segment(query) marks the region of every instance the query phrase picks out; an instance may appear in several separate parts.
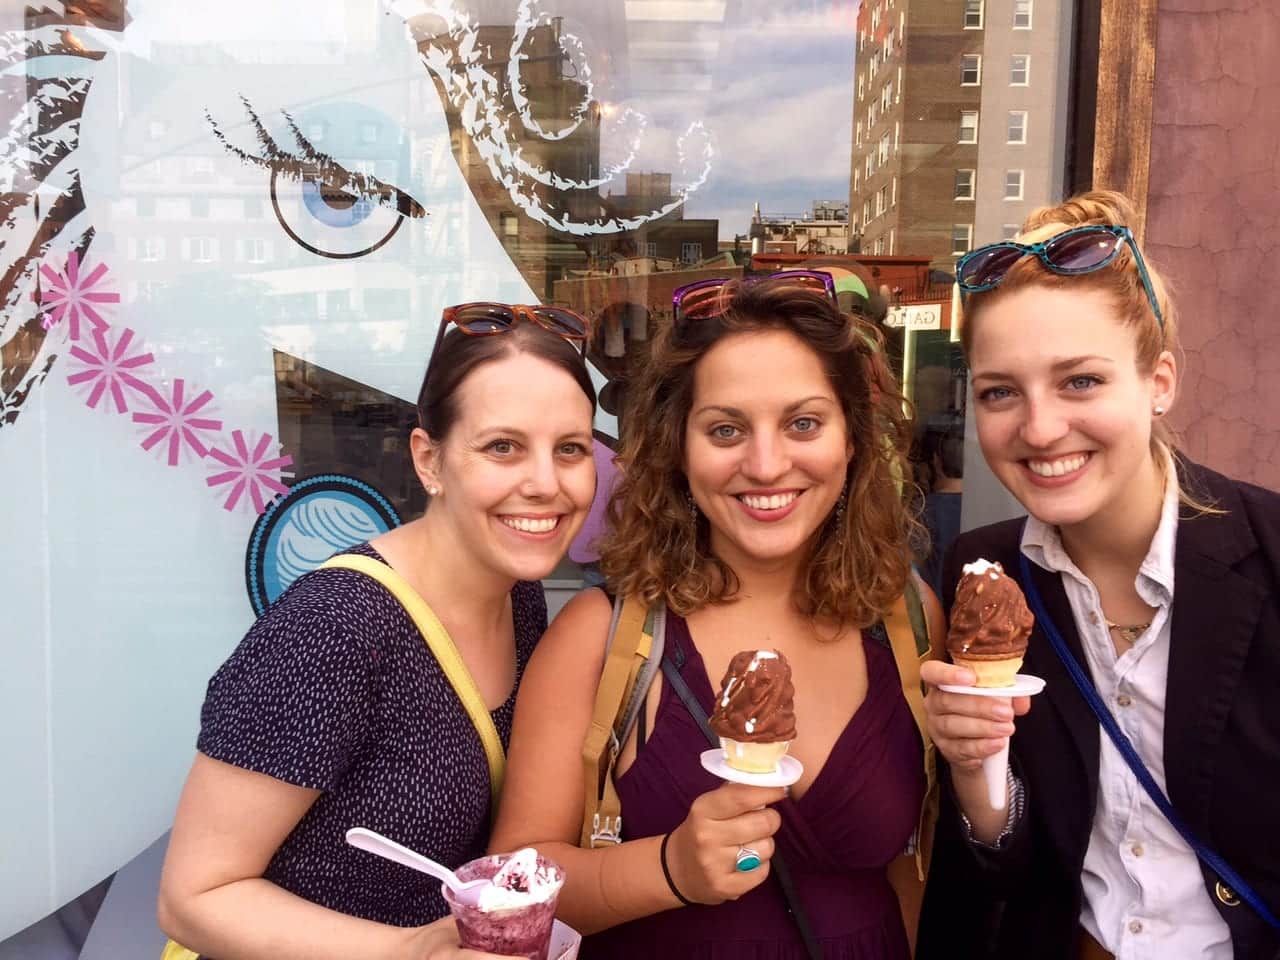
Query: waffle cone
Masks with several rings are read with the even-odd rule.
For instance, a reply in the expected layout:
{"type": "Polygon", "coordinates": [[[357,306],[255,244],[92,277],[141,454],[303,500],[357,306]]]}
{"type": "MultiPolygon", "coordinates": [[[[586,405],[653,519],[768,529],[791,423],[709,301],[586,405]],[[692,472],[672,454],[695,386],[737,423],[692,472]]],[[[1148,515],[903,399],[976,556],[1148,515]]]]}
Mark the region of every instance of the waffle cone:
{"type": "Polygon", "coordinates": [[[767,742],[750,742],[733,740],[721,736],[720,740],[727,765],[733,769],[748,773],[768,774],[776,772],[780,760],[787,752],[791,741],[767,742]]]}
{"type": "Polygon", "coordinates": [[[953,655],[954,663],[972,670],[977,678],[975,686],[983,688],[996,688],[1013,686],[1016,682],[1016,676],[1023,663],[1023,657],[996,659],[972,659],[953,655]]]}

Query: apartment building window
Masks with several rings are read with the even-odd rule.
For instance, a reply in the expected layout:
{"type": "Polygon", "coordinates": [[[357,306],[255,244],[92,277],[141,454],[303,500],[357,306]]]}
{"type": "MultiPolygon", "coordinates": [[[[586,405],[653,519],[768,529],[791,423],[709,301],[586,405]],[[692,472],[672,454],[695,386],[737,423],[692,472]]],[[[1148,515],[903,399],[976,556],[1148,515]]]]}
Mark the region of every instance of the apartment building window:
{"type": "Polygon", "coordinates": [[[894,48],[896,37],[896,30],[890,29],[885,40],[885,57],[887,58],[891,55],[894,48]]]}
{"type": "Polygon", "coordinates": [[[975,187],[976,171],[972,169],[956,169],[955,177],[954,200],[975,200],[975,187]]]}
{"type": "Polygon", "coordinates": [[[1015,239],[1020,231],[1020,226],[1017,224],[1007,223],[1002,225],[1002,240],[1011,240],[1015,239]]]}
{"type": "Polygon", "coordinates": [[[882,236],[876,239],[874,246],[874,255],[884,255],[884,237],[882,236]]]}
{"type": "Polygon", "coordinates": [[[869,71],[868,75],[869,79],[873,79],[875,76],[879,66],[879,62],[880,54],[877,52],[872,54],[869,63],[869,71]]]}
{"type": "Polygon", "coordinates": [[[873,150],[866,155],[864,167],[866,179],[870,179],[875,170],[875,151],[873,150]]]}
{"type": "Polygon", "coordinates": [[[1031,29],[1032,25],[1032,16],[1033,0],[1014,0],[1013,19],[1013,29],[1031,29]]]}
{"type": "Polygon", "coordinates": [[[861,147],[862,142],[862,120],[857,120],[855,127],[855,146],[861,147]]]}
{"type": "Polygon", "coordinates": [[[964,6],[963,25],[965,29],[981,29],[983,26],[984,12],[984,0],[965,0],[964,6]]]}
{"type": "Polygon", "coordinates": [[[895,121],[894,134],[894,144],[893,149],[895,156],[898,152],[900,147],[900,121],[895,121]]]}
{"type": "Polygon", "coordinates": [[[857,193],[859,189],[861,178],[861,170],[855,166],[853,173],[853,192],[857,193]]]}
{"type": "Polygon", "coordinates": [[[141,259],[144,261],[159,261],[165,259],[166,247],[164,236],[152,236],[144,239],[142,247],[141,259]]]}
{"type": "Polygon", "coordinates": [[[1005,200],[1015,200],[1019,201],[1023,199],[1024,170],[1006,170],[1005,174],[1004,197],[1005,200]]]}
{"type": "Polygon", "coordinates": [[[1026,54],[1013,54],[1010,61],[1010,86],[1029,86],[1029,68],[1030,56],[1026,54]]]}
{"type": "Polygon", "coordinates": [[[858,89],[857,96],[860,101],[865,98],[865,84],[863,75],[859,71],[858,82],[858,89]]]}
{"type": "Polygon", "coordinates": [[[896,229],[891,229],[888,237],[888,254],[892,256],[895,252],[896,229]]]}
{"type": "Polygon", "coordinates": [[[892,180],[891,185],[890,202],[890,206],[896,206],[896,198],[898,178],[895,176],[892,180]]]}
{"type": "Polygon", "coordinates": [[[192,261],[205,263],[215,261],[218,257],[218,241],[215,237],[202,236],[190,238],[187,243],[189,257],[192,261]]]}
{"type": "Polygon", "coordinates": [[[876,194],[876,216],[883,215],[887,207],[887,187],[881,187],[876,194]]]}
{"type": "Polygon", "coordinates": [[[893,82],[891,78],[882,89],[880,101],[881,107],[881,112],[887,112],[891,107],[893,100],[893,82]]]}
{"type": "Polygon", "coordinates": [[[976,86],[981,84],[981,54],[963,54],[961,58],[961,86],[976,86]]]}
{"type": "Polygon", "coordinates": [[[645,257],[656,258],[658,254],[658,245],[656,241],[647,241],[642,244],[642,253],[645,257]]]}
{"type": "Polygon", "coordinates": [[[979,111],[961,111],[958,142],[964,144],[976,144],[978,140],[978,129],[979,111]]]}
{"type": "Polygon", "coordinates": [[[879,142],[879,146],[878,161],[879,165],[883,165],[888,161],[890,154],[890,146],[891,142],[889,133],[886,132],[879,142]]]}
{"type": "Polygon", "coordinates": [[[681,261],[688,263],[695,262],[702,259],[702,244],[699,242],[683,242],[681,246],[681,261]]]}
{"type": "Polygon", "coordinates": [[[955,224],[952,231],[951,242],[951,252],[953,256],[960,256],[967,252],[972,246],[972,238],[973,224],[955,224]]]}
{"type": "Polygon", "coordinates": [[[868,133],[870,133],[871,129],[875,125],[877,118],[877,102],[873,99],[868,108],[868,116],[867,125],[868,133]]]}
{"type": "Polygon", "coordinates": [[[864,201],[862,217],[864,225],[870,222],[873,218],[871,212],[871,204],[869,199],[868,201],[864,201]]]}
{"type": "Polygon", "coordinates": [[[1007,127],[1007,143],[1014,144],[1025,144],[1027,140],[1027,111],[1009,111],[1007,127]]]}
{"type": "Polygon", "coordinates": [[[252,237],[248,240],[247,255],[248,261],[252,263],[265,263],[270,259],[271,251],[270,243],[267,239],[259,237],[252,237]]]}
{"type": "Polygon", "coordinates": [[[897,69],[897,73],[895,85],[895,102],[900,101],[902,94],[903,73],[901,65],[897,69]]]}

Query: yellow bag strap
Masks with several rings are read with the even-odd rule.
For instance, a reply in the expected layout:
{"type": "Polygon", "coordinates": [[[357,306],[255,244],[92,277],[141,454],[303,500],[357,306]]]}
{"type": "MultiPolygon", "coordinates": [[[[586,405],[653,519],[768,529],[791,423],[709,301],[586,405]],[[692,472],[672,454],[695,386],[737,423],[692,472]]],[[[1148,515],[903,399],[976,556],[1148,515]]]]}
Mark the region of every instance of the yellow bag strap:
{"type": "Polygon", "coordinates": [[[362,573],[378,581],[404,608],[415,624],[467,712],[483,744],[489,768],[493,816],[496,816],[505,765],[505,754],[497,729],[471,674],[445,628],[425,601],[399,574],[386,564],[367,556],[340,553],[321,564],[321,569],[344,568],[362,573]]]}
{"type": "MultiPolygon", "coordinates": [[[[928,736],[925,718],[924,697],[920,675],[920,663],[929,658],[929,646],[921,653],[908,608],[908,598],[904,592],[895,602],[883,621],[898,669],[905,699],[923,739],[928,743],[928,736]]],[[[928,628],[925,620],[924,629],[926,638],[928,628]]]]}
{"type": "Polygon", "coordinates": [[[923,686],[920,673],[920,664],[932,657],[932,639],[929,635],[928,621],[922,606],[916,575],[913,571],[903,595],[897,599],[883,621],[900,677],[904,697],[918,728],[924,748],[924,762],[927,785],[915,845],[918,878],[923,881],[927,868],[931,846],[933,822],[936,818],[935,802],[936,766],[934,754],[926,723],[923,686]]]}
{"type": "Polygon", "coordinates": [[[584,811],[579,846],[589,848],[604,842],[621,843],[621,804],[613,781],[612,770],[622,746],[617,739],[615,728],[639,670],[650,654],[653,636],[647,632],[647,606],[637,597],[627,597],[623,602],[621,611],[611,637],[611,645],[597,690],[591,722],[582,751],[584,779],[584,811]]]}
{"type": "Polygon", "coordinates": [[[173,940],[169,940],[163,949],[160,960],[199,960],[198,954],[182,946],[173,940]]]}

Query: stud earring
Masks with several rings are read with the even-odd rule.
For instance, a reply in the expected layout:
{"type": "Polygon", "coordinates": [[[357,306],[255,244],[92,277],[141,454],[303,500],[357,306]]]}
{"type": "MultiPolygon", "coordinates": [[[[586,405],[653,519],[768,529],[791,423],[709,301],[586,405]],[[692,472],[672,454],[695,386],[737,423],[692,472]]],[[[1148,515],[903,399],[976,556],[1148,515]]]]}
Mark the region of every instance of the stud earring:
{"type": "Polygon", "coordinates": [[[1153,409],[1153,415],[1157,417],[1163,416],[1166,411],[1165,407],[1160,405],[1156,405],[1153,409]]]}
{"type": "Polygon", "coordinates": [[[427,491],[429,495],[434,497],[439,494],[439,488],[433,485],[428,487],[427,491]]]}

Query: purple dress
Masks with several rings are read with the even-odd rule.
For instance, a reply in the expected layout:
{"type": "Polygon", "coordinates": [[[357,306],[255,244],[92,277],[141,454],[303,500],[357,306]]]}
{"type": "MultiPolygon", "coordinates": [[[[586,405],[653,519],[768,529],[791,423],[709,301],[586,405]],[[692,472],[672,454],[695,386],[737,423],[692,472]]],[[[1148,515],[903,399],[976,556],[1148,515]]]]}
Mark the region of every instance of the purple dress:
{"type": "MultiPolygon", "coordinates": [[[[896,896],[888,881],[886,867],[905,848],[916,825],[925,788],[920,736],[902,693],[894,659],[878,628],[863,632],[868,674],[868,694],[837,740],[824,767],[801,798],[781,801],[782,826],[776,837],[826,960],[907,960],[910,952],[896,896]]],[[[806,960],[805,950],[778,883],[772,878],[739,899],[715,906],[682,907],[626,923],[588,938],[583,945],[582,960],[651,960],[806,960]]],[[[708,747],[703,733],[669,684],[664,684],[652,733],[630,768],[616,782],[622,806],[625,840],[660,835],[679,826],[696,797],[721,783],[700,766],[699,753],[708,747]]],[[[668,613],[666,651],[705,710],[716,696],[684,620],[668,613]]]]}

